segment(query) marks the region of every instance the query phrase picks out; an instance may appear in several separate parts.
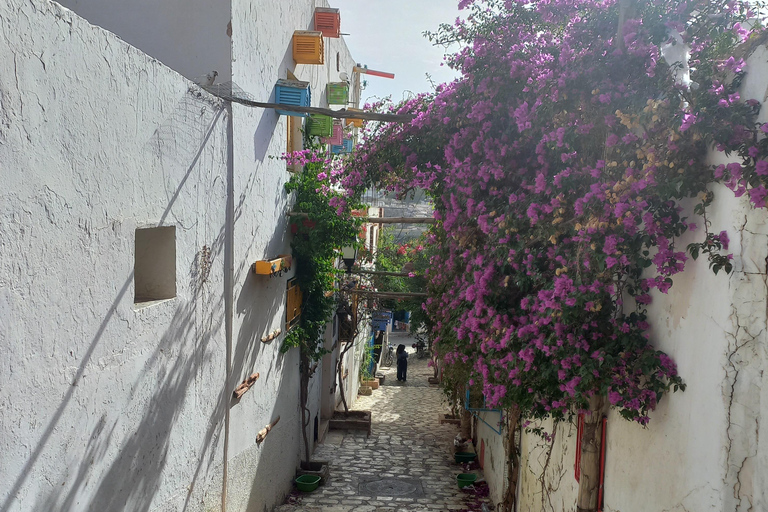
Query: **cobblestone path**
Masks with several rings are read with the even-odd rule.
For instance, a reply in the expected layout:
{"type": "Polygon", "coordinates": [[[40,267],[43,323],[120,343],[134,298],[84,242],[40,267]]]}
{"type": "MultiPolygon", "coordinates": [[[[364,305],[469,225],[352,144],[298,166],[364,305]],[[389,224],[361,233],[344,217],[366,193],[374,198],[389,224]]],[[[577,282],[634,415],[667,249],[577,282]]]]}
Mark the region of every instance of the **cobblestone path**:
{"type": "MultiPolygon", "coordinates": [[[[464,470],[453,461],[453,440],[458,432],[458,425],[439,423],[439,416],[449,411],[441,389],[428,385],[427,379],[434,374],[427,364],[428,359],[418,359],[411,353],[406,383],[397,382],[395,366],[378,370],[386,375],[384,384],[370,396],[358,396],[354,409],[372,411],[372,434],[330,431],[313,456],[313,460],[330,460],[330,482],[311,493],[292,492],[287,504],[277,508],[276,512],[400,512],[481,511],[481,500],[475,493],[458,490],[455,476],[464,470]],[[398,488],[406,493],[398,495],[398,488]]],[[[411,339],[390,335],[390,342],[405,343],[410,351],[411,339]]]]}

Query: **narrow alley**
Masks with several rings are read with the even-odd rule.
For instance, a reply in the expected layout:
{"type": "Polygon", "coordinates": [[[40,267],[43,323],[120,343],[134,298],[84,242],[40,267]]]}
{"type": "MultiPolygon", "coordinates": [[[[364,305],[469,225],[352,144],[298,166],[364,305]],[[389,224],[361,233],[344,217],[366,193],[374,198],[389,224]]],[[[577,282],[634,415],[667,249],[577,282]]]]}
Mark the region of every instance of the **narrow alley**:
{"type": "MultiPolygon", "coordinates": [[[[286,504],[277,508],[276,512],[399,512],[438,511],[480,511],[488,488],[483,482],[464,490],[458,490],[456,476],[465,471],[467,465],[456,464],[453,459],[453,441],[459,430],[458,425],[438,422],[440,415],[448,412],[447,402],[440,388],[430,386],[427,380],[433,373],[427,358],[418,359],[410,346],[414,339],[392,334],[389,343],[405,343],[409,352],[407,383],[396,381],[396,366],[379,370],[385,375],[384,384],[370,396],[358,396],[354,409],[372,411],[372,433],[367,437],[365,433],[350,431],[330,431],[314,455],[314,459],[330,461],[330,482],[311,493],[292,492],[286,504]]],[[[482,473],[476,462],[469,471],[482,473]]]]}

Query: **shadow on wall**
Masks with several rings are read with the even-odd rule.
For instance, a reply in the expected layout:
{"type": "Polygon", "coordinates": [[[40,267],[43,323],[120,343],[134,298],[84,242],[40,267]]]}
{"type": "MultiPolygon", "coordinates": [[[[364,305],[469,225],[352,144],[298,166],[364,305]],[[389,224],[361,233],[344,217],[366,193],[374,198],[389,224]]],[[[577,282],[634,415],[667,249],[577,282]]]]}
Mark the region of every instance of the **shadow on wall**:
{"type": "MultiPolygon", "coordinates": [[[[222,324],[224,316],[204,318],[203,325],[195,325],[199,307],[196,300],[178,308],[168,329],[150,358],[145,364],[145,374],[132,384],[132,389],[141,388],[141,381],[153,381],[156,391],[145,407],[142,419],[131,436],[122,445],[120,451],[106,471],[100,476],[86,510],[100,510],[147,511],[152,507],[168,457],[172,432],[185,405],[195,399],[186,399],[201,369],[212,360],[212,335],[222,324]],[[177,356],[167,356],[178,351],[177,356]]],[[[66,493],[52,493],[35,505],[34,510],[52,510],[63,511],[82,508],[82,496],[91,494],[85,489],[91,486],[93,464],[98,464],[115,441],[113,435],[120,418],[115,418],[111,426],[106,428],[104,413],[96,429],[91,434],[91,441],[66,493]]],[[[194,477],[188,488],[193,489],[204,460],[213,458],[204,456],[215,451],[219,442],[219,433],[224,415],[224,395],[227,390],[222,389],[218,394],[216,408],[207,423],[208,428],[196,453],[200,455],[194,477]]],[[[223,303],[216,306],[223,312],[223,303]]]]}
{"type": "MultiPolygon", "coordinates": [[[[213,336],[223,325],[224,297],[219,291],[215,302],[198,278],[197,258],[189,275],[197,284],[190,290],[192,297],[177,308],[168,328],[144,365],[144,374],[130,385],[133,391],[142,386],[155,390],[150,399],[133,404],[134,394],[123,406],[123,410],[143,407],[144,411],[132,435],[114,439],[121,419],[119,412],[108,419],[110,411],[103,411],[90,434],[90,439],[78,467],[69,472],[68,487],[56,487],[47,496],[40,496],[32,510],[103,510],[146,511],[150,509],[162,477],[171,443],[171,434],[184,407],[189,405],[187,398],[201,371],[212,359],[216,343],[213,336]],[[119,452],[102,472],[96,473],[94,467],[105,467],[100,464],[121,441],[119,452]]],[[[197,165],[223,113],[222,106],[196,91],[189,91],[177,105],[173,113],[156,131],[144,147],[149,151],[164,147],[177,150],[177,154],[161,155],[162,167],[173,168],[165,176],[183,174],[175,190],[170,191],[167,205],[158,224],[164,224],[192,172],[213,172],[197,165]],[[169,137],[174,141],[163,146],[169,137]],[[203,114],[207,104],[208,117],[203,114]]],[[[222,389],[218,394],[216,407],[207,422],[208,428],[199,445],[180,454],[173,453],[175,458],[186,456],[197,463],[184,508],[188,507],[191,493],[206,460],[210,466],[214,460],[208,454],[215,452],[226,406],[225,396],[230,390],[222,389]]],[[[79,386],[68,386],[61,402],[5,500],[0,506],[2,512],[10,511],[16,496],[42,456],[53,433],[70,425],[58,425],[79,386]]],[[[73,382],[79,383],[119,305],[131,299],[125,297],[134,278],[132,272],[123,283],[82,358],[73,382]]],[[[225,234],[223,225],[210,247],[213,262],[223,256],[225,234]]],[[[200,246],[207,242],[205,233],[199,232],[200,246]]],[[[224,382],[223,367],[220,382],[224,382]]]]}

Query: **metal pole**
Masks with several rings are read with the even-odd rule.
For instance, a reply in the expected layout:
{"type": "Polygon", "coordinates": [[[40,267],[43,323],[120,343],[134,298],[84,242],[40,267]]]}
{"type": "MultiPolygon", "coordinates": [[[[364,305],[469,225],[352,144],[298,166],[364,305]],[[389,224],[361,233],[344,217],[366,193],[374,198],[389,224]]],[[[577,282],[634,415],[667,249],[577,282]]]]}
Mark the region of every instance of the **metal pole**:
{"type": "MultiPolygon", "coordinates": [[[[431,224],[435,223],[435,219],[432,217],[393,217],[389,218],[383,217],[370,217],[363,216],[359,217],[355,217],[366,223],[377,224],[431,224]]],[[[288,212],[286,216],[301,218],[309,218],[308,213],[298,212],[288,212]]]]}
{"type": "Polygon", "coordinates": [[[422,292],[389,292],[371,291],[355,289],[348,293],[360,295],[368,297],[391,298],[401,298],[405,299],[410,298],[418,298],[427,297],[429,294],[422,292]]]}
{"type": "Polygon", "coordinates": [[[405,272],[376,271],[362,270],[353,269],[351,272],[352,274],[375,275],[387,276],[402,277],[410,277],[410,274],[405,272]]]}
{"type": "Polygon", "coordinates": [[[276,109],[292,112],[325,115],[333,118],[342,119],[360,119],[373,121],[408,123],[412,121],[415,116],[410,114],[392,114],[361,111],[352,111],[344,109],[334,110],[326,108],[314,107],[306,107],[254,101],[241,98],[224,98],[231,101],[248,106],[261,108],[276,109]]]}

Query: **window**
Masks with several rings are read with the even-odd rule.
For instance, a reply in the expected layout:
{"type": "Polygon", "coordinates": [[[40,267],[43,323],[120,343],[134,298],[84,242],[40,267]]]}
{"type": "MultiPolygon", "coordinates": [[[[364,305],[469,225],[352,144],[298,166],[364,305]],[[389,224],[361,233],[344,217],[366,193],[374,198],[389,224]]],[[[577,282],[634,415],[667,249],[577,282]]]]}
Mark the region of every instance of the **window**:
{"type": "Polygon", "coordinates": [[[175,226],[140,229],[136,229],[135,234],[134,286],[135,290],[134,303],[145,305],[152,302],[174,298],[176,294],[176,249],[175,226]]]}
{"type": "Polygon", "coordinates": [[[301,308],[303,296],[301,290],[298,285],[296,278],[293,278],[287,281],[286,310],[286,331],[289,330],[298,323],[301,312],[301,308]]]}

